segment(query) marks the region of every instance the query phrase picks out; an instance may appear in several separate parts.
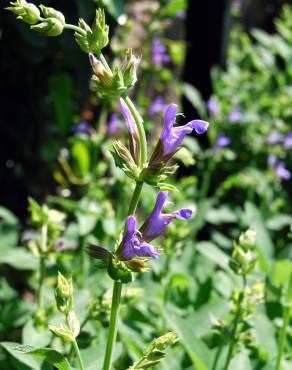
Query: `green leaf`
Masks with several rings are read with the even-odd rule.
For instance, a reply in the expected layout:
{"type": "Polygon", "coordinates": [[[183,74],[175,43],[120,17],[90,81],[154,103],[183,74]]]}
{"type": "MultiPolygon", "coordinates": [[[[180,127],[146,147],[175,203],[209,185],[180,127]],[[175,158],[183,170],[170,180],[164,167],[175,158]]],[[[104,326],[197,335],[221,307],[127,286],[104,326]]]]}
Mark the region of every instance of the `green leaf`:
{"type": "Polygon", "coordinates": [[[182,88],[182,92],[184,95],[189,101],[193,106],[198,111],[201,116],[206,116],[206,111],[205,104],[199,92],[196,88],[191,85],[187,83],[183,83],[182,88]]]}
{"type": "Polygon", "coordinates": [[[125,4],[125,0],[102,0],[103,4],[106,8],[106,9],[114,19],[118,21],[118,19],[123,13],[125,4]]]}
{"type": "Polygon", "coordinates": [[[238,354],[232,359],[228,368],[228,370],[252,370],[252,369],[248,354],[245,350],[244,352],[238,354]]]}
{"type": "Polygon", "coordinates": [[[31,253],[25,249],[21,247],[16,247],[13,249],[7,249],[1,250],[0,259],[0,264],[6,264],[11,266],[19,270],[37,270],[38,268],[38,258],[31,253]]]}
{"type": "Polygon", "coordinates": [[[285,227],[290,226],[292,223],[292,216],[287,214],[277,214],[268,219],[267,224],[266,222],[267,228],[268,228],[272,230],[280,230],[285,227]]]}
{"type": "Polygon", "coordinates": [[[69,74],[62,73],[51,78],[50,83],[50,94],[53,104],[58,125],[61,131],[67,132],[72,124],[74,111],[73,106],[72,98],[73,90],[73,84],[72,79],[69,74]]]}
{"type": "Polygon", "coordinates": [[[228,223],[236,223],[237,221],[237,217],[235,213],[228,207],[227,206],[223,206],[215,210],[214,208],[213,208],[209,210],[208,211],[206,215],[206,220],[210,223],[217,225],[217,224],[228,223]]]}
{"type": "Polygon", "coordinates": [[[271,278],[272,282],[275,286],[279,287],[287,282],[288,282],[292,267],[292,263],[291,261],[287,259],[283,259],[283,260],[274,261],[272,268],[271,278]]]}
{"type": "Polygon", "coordinates": [[[40,359],[44,361],[46,361],[52,365],[56,368],[60,370],[69,370],[70,366],[66,358],[60,353],[52,349],[48,348],[37,348],[26,352],[26,354],[40,359]]]}
{"type": "Polygon", "coordinates": [[[228,269],[228,265],[229,259],[227,255],[223,252],[214,244],[210,242],[204,241],[197,243],[196,246],[197,250],[203,255],[212,261],[217,265],[224,269],[228,269]]]}
{"type": "Polygon", "coordinates": [[[35,370],[52,370],[52,367],[48,364],[42,366],[43,361],[39,359],[36,359],[26,355],[26,353],[34,349],[34,347],[27,345],[22,345],[18,343],[12,342],[0,342],[1,346],[11,355],[23,364],[29,367],[30,369],[35,370]]]}
{"type": "Polygon", "coordinates": [[[260,264],[261,268],[264,272],[268,272],[271,265],[274,248],[272,241],[266,228],[260,212],[254,204],[250,202],[245,202],[245,209],[244,220],[248,227],[252,227],[256,232],[256,243],[259,247],[260,259],[260,264]]]}
{"type": "Polygon", "coordinates": [[[72,157],[75,161],[77,165],[79,171],[81,175],[85,175],[89,172],[90,168],[90,155],[87,147],[85,143],[81,141],[77,141],[73,143],[71,150],[72,157]]]}
{"type": "Polygon", "coordinates": [[[210,359],[211,357],[210,352],[208,348],[203,341],[198,338],[196,334],[196,328],[186,319],[174,316],[168,317],[169,324],[176,332],[181,340],[181,342],[189,356],[193,364],[196,368],[196,370],[209,370],[211,367],[210,359]]]}

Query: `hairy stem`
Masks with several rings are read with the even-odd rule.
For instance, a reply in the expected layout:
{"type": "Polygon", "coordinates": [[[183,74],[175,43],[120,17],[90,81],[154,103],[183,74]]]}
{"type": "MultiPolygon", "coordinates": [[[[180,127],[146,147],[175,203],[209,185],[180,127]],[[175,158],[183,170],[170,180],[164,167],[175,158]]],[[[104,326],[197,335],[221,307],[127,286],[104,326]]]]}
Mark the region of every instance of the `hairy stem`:
{"type": "Polygon", "coordinates": [[[287,332],[289,322],[290,312],[292,304],[292,267],[291,269],[286,300],[286,304],[283,311],[283,325],[280,332],[278,348],[279,348],[275,370],[280,370],[283,356],[285,348],[287,332]]]}
{"type": "Polygon", "coordinates": [[[85,370],[85,369],[82,359],[78,345],[77,340],[76,342],[76,338],[72,343],[76,354],[77,356],[80,368],[80,370],[85,370]]]}
{"type": "Polygon", "coordinates": [[[42,309],[44,307],[43,286],[45,274],[45,254],[47,247],[47,235],[48,231],[47,224],[43,224],[41,230],[41,244],[40,249],[39,270],[39,279],[38,286],[37,299],[38,309],[42,309]]]}
{"type": "Polygon", "coordinates": [[[107,343],[103,366],[103,370],[109,370],[111,366],[113,349],[114,349],[114,344],[116,339],[117,331],[117,327],[119,307],[122,289],[122,283],[115,281],[114,284],[112,300],[111,313],[110,318],[108,338],[107,343]]]}
{"type": "Polygon", "coordinates": [[[242,311],[241,305],[244,298],[245,291],[246,285],[246,278],[247,277],[243,276],[243,294],[242,298],[238,300],[236,313],[233,326],[231,337],[231,341],[230,341],[226,360],[225,365],[223,369],[228,370],[229,365],[233,355],[235,344],[236,346],[237,340],[237,332],[239,323],[240,323],[242,311]]]}
{"type": "Polygon", "coordinates": [[[86,35],[86,31],[79,27],[75,25],[67,24],[66,25],[65,23],[64,28],[67,29],[73,30],[79,33],[84,35],[84,36],[86,35]]]}

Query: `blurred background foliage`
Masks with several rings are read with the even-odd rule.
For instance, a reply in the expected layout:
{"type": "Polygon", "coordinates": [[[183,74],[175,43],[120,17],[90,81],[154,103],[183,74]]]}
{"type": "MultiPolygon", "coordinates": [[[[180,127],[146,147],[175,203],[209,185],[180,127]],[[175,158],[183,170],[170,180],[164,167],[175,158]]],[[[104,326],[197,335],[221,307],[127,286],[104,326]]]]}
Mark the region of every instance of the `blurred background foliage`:
{"type": "MultiPolygon", "coordinates": [[[[229,270],[228,261],[234,242],[241,231],[251,226],[257,231],[259,266],[250,281],[264,280],[266,287],[265,302],[246,324],[252,333],[252,342],[244,341],[232,368],[273,370],[284,308],[283,296],[291,267],[291,177],[292,77],[292,32],[291,28],[292,10],[290,2],[265,0],[233,2],[229,1],[182,1],[65,0],[42,2],[63,11],[69,23],[76,23],[79,16],[91,23],[96,5],[104,6],[111,32],[111,42],[105,53],[113,59],[123,59],[125,48],[133,48],[135,53],[143,55],[138,84],[132,94],[144,117],[149,140],[154,142],[160,128],[165,104],[181,101],[186,121],[197,115],[211,122],[209,134],[201,141],[189,136],[176,158],[180,164],[177,187],[181,192],[171,192],[176,207],[191,205],[197,216],[188,224],[171,225],[168,235],[161,240],[165,250],[159,261],[152,264],[152,272],[139,277],[124,299],[127,309],[122,309],[123,322],[115,355],[121,369],[131,364],[140,354],[146,342],[170,329],[179,332],[181,343],[172,350],[161,369],[210,369],[221,337],[226,339],[218,327],[231,321],[229,302],[233,288],[239,286],[238,278],[229,270]]],[[[122,227],[126,213],[130,181],[115,167],[109,151],[113,138],[126,139],[126,132],[120,116],[117,102],[102,101],[90,91],[89,81],[91,74],[87,57],[76,45],[71,33],[67,31],[57,38],[46,38],[29,30],[25,25],[3,10],[7,3],[1,2],[0,16],[1,28],[0,52],[1,66],[0,155],[1,159],[0,230],[1,263],[0,324],[1,339],[43,346],[52,344],[59,349],[67,350],[47,332],[46,323],[58,317],[54,303],[53,291],[57,270],[72,274],[76,285],[76,310],[82,325],[80,344],[88,368],[99,368],[100,362],[95,359],[103,354],[108,320],[111,282],[97,266],[90,262],[84,251],[85,244],[95,243],[112,249],[122,227]],[[65,227],[53,241],[46,257],[45,312],[39,310],[36,297],[40,256],[38,250],[39,232],[28,209],[28,195],[66,214],[65,227]]],[[[8,346],[0,359],[2,369],[39,369],[39,363],[32,365],[24,355],[15,354],[8,346]]],[[[152,188],[144,187],[140,214],[152,208],[155,193],[152,188]]],[[[283,369],[289,369],[292,338],[290,328],[283,369]]]]}

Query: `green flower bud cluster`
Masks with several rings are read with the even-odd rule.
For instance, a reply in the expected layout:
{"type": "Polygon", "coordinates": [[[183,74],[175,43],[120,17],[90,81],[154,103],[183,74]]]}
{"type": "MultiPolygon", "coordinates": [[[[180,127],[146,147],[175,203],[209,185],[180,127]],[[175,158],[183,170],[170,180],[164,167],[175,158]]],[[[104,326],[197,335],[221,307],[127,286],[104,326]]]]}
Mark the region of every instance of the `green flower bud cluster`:
{"type": "Polygon", "coordinates": [[[73,293],[73,289],[72,278],[67,279],[58,271],[57,286],[55,292],[55,298],[58,310],[66,316],[66,325],[62,325],[62,324],[58,326],[54,325],[49,325],[49,329],[51,332],[65,341],[70,342],[74,342],[76,337],[80,334],[80,325],[77,316],[73,310],[74,304],[73,293]]]}
{"type": "Polygon", "coordinates": [[[31,29],[44,34],[48,36],[56,36],[60,35],[63,31],[65,24],[65,19],[62,13],[52,8],[41,5],[39,7],[41,10],[43,17],[41,17],[40,11],[37,6],[31,3],[28,3],[24,0],[19,0],[10,3],[12,6],[5,9],[9,10],[18,15],[17,19],[18,18],[31,25],[31,29]]]}
{"type": "Polygon", "coordinates": [[[257,256],[255,252],[255,242],[256,234],[254,230],[250,229],[240,235],[238,242],[234,242],[234,246],[231,260],[230,260],[229,264],[231,268],[236,274],[245,276],[254,270],[257,260],[257,256]]]}
{"type": "Polygon", "coordinates": [[[14,2],[9,3],[13,6],[5,8],[9,10],[18,15],[17,19],[20,19],[26,23],[33,25],[39,21],[40,19],[40,12],[38,8],[33,4],[32,3],[28,3],[24,0],[17,0],[14,2]]]}
{"type": "Polygon", "coordinates": [[[83,19],[80,19],[78,23],[80,30],[76,31],[74,35],[77,43],[83,51],[87,53],[91,52],[93,53],[97,53],[107,45],[109,40],[108,36],[109,32],[109,26],[105,22],[105,17],[104,10],[98,9],[96,11],[96,15],[93,23],[91,29],[83,19]]]}
{"type": "Polygon", "coordinates": [[[58,273],[57,282],[57,286],[55,292],[55,298],[58,310],[66,315],[70,314],[69,313],[73,308],[73,289],[72,278],[66,279],[59,271],[58,273]]]}
{"type": "Polygon", "coordinates": [[[152,341],[144,350],[142,358],[135,362],[128,370],[142,370],[147,369],[153,367],[159,363],[166,355],[165,350],[170,346],[174,344],[179,340],[177,334],[174,332],[170,332],[152,341]]]}
{"type": "Polygon", "coordinates": [[[30,27],[35,31],[43,33],[47,36],[56,36],[60,35],[63,31],[65,24],[65,19],[62,13],[50,7],[45,7],[44,5],[40,5],[41,10],[43,14],[44,18],[41,23],[39,23],[30,27]]]}
{"type": "Polygon", "coordinates": [[[30,217],[31,223],[40,229],[42,226],[46,225],[48,234],[47,243],[47,249],[50,250],[54,245],[57,239],[60,235],[64,228],[64,223],[66,215],[59,211],[54,209],[50,209],[47,205],[39,205],[33,198],[28,198],[29,204],[30,217]]]}
{"type": "Polygon", "coordinates": [[[103,96],[112,97],[120,96],[125,93],[128,89],[134,85],[137,80],[137,68],[140,62],[140,60],[129,51],[125,62],[122,66],[118,64],[114,67],[113,71],[103,65],[103,63],[99,60],[91,53],[89,55],[90,62],[94,73],[92,77],[92,85],[93,89],[100,93],[103,96]]]}
{"type": "Polygon", "coordinates": [[[234,307],[233,309],[234,311],[240,302],[242,312],[245,318],[246,318],[252,314],[256,306],[264,302],[265,284],[262,282],[256,282],[252,285],[253,286],[247,287],[243,290],[238,290],[234,291],[232,296],[232,300],[234,307]]]}

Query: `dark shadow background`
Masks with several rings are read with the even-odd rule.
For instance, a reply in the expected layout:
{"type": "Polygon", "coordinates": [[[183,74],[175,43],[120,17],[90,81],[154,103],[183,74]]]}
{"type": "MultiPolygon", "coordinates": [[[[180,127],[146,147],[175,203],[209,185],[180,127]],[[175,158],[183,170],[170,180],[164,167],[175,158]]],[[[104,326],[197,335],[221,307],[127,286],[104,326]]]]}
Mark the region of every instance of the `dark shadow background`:
{"type": "MultiPolygon", "coordinates": [[[[83,102],[86,98],[88,91],[89,66],[83,52],[79,50],[69,32],[65,32],[61,37],[47,38],[30,31],[27,25],[17,20],[11,13],[4,10],[9,1],[2,1],[0,7],[0,23],[1,27],[0,52],[1,95],[0,116],[0,204],[10,209],[19,217],[23,218],[26,213],[28,194],[41,199],[53,190],[50,159],[56,158],[59,147],[56,142],[62,140],[71,124],[75,112],[81,110],[79,105],[71,106],[60,130],[54,131],[55,124],[52,109],[54,102],[48,98],[54,94],[54,77],[66,74],[65,79],[68,83],[68,96],[74,101],[83,102]],[[74,82],[74,86],[70,88],[70,80],[74,82]]],[[[224,67],[225,48],[231,21],[230,12],[231,0],[215,0],[194,1],[190,0],[186,23],[188,49],[184,72],[184,80],[198,88],[206,100],[211,93],[210,70],[213,65],[220,64],[224,67]]],[[[273,19],[279,11],[285,0],[244,0],[242,4],[242,22],[247,31],[254,27],[262,28],[268,31],[273,32],[273,19]]],[[[53,6],[65,13],[67,21],[75,23],[80,16],[90,23],[94,11],[94,3],[90,0],[75,0],[51,1],[42,1],[43,5],[53,6]]],[[[187,101],[184,101],[186,118],[193,116],[194,109],[187,101]]]]}

